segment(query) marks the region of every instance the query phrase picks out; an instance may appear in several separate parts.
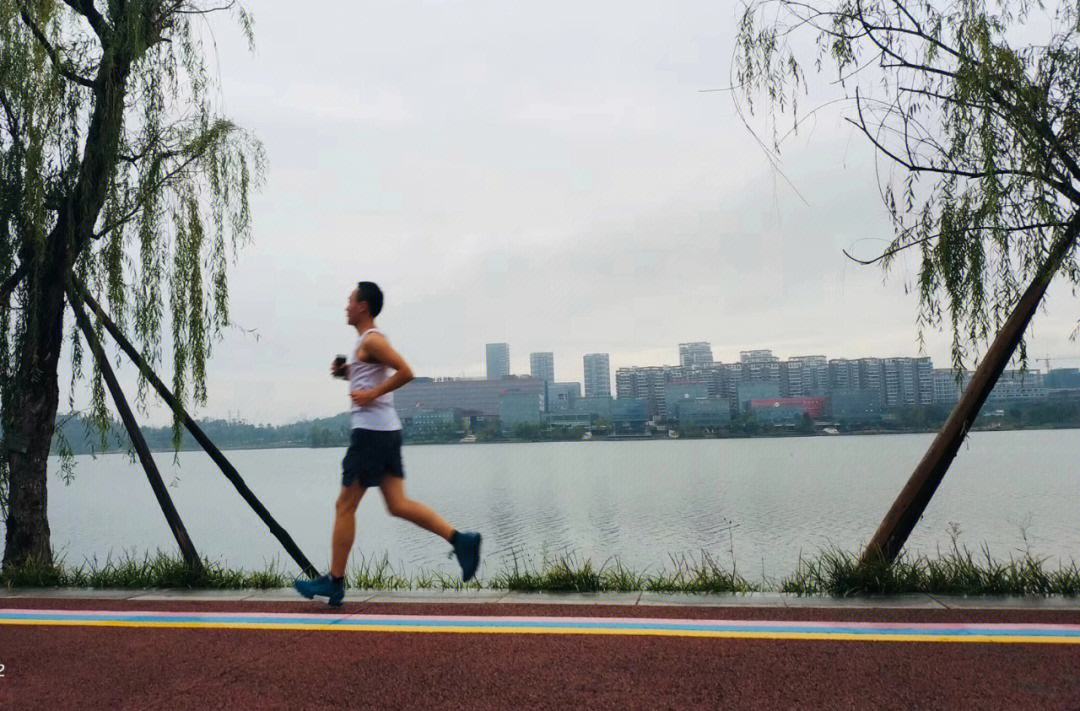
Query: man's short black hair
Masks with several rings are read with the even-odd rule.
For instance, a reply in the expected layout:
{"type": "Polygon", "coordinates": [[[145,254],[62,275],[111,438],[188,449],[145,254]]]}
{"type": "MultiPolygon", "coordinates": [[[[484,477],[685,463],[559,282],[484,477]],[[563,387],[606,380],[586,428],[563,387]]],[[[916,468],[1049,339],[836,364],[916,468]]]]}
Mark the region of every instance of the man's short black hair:
{"type": "Polygon", "coordinates": [[[369,312],[372,318],[377,317],[382,310],[384,299],[383,292],[376,283],[368,281],[360,281],[357,286],[357,301],[364,301],[368,303],[369,312]]]}

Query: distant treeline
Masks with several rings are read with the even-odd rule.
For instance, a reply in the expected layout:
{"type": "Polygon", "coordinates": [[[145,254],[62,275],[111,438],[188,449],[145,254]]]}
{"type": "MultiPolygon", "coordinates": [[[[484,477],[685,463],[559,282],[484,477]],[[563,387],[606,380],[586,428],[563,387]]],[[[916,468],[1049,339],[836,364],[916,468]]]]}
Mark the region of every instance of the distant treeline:
{"type": "MultiPolygon", "coordinates": [[[[1053,398],[1024,401],[1013,401],[1002,403],[988,403],[984,405],[975,424],[977,429],[993,429],[998,428],[1017,429],[1066,428],[1080,427],[1080,399],[1053,398]]],[[[948,406],[937,404],[924,406],[910,406],[896,410],[890,420],[892,428],[917,430],[926,429],[936,429],[943,425],[951,410],[948,406]]]]}
{"type": "MultiPolygon", "coordinates": [[[[278,426],[253,424],[242,421],[214,419],[200,420],[198,424],[220,449],[230,449],[294,447],[345,446],[348,442],[350,421],[348,412],[336,416],[278,426]]],[[[92,422],[77,413],[57,417],[57,431],[52,442],[52,454],[60,454],[64,441],[73,454],[85,454],[97,452],[124,451],[129,450],[129,440],[121,422],[110,422],[104,436],[92,422]]],[[[142,433],[152,451],[165,451],[173,449],[173,431],[171,426],[159,427],[142,427],[142,433]]],[[[185,428],[179,449],[185,450],[200,449],[199,445],[185,428]]]]}
{"type": "MultiPolygon", "coordinates": [[[[332,417],[310,420],[279,426],[253,424],[238,420],[206,419],[198,423],[215,444],[222,449],[303,447],[345,447],[349,444],[350,416],[347,412],[332,417]]],[[[1080,400],[1061,399],[986,406],[976,424],[977,429],[1011,429],[1080,427],[1080,400]]],[[[119,422],[110,423],[104,438],[93,424],[78,414],[59,416],[52,449],[53,455],[61,452],[61,442],[65,441],[73,454],[129,450],[127,433],[119,422]]],[[[940,427],[950,412],[943,404],[897,408],[883,421],[870,425],[841,427],[843,431],[855,432],[867,429],[880,432],[931,431],[940,427]]],[[[538,425],[520,425],[511,433],[504,433],[494,425],[474,433],[480,441],[543,441],[580,439],[585,429],[555,430],[538,425]]],[[[713,432],[678,429],[682,435],[691,437],[730,436],[775,436],[779,431],[774,427],[767,427],[748,415],[742,415],[721,431],[713,432]]],[[[150,448],[155,451],[170,451],[173,447],[172,427],[144,427],[142,432],[150,448]]],[[[462,435],[455,427],[433,432],[409,432],[407,438],[410,443],[456,442],[462,435]]],[[[197,443],[184,429],[180,450],[200,449],[197,443]]],[[[795,427],[796,432],[812,433],[816,427],[808,420],[795,427]]],[[[607,434],[605,426],[591,428],[600,438],[607,434]]]]}

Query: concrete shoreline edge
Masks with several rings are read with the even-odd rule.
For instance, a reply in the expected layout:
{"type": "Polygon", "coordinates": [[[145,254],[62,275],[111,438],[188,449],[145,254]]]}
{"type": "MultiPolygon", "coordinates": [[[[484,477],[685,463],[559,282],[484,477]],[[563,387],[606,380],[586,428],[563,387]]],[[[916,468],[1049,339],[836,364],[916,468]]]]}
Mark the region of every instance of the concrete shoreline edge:
{"type": "MultiPolygon", "coordinates": [[[[957,596],[918,594],[842,597],[764,592],[707,594],[639,592],[615,593],[530,592],[482,590],[425,590],[391,591],[355,589],[348,592],[346,600],[353,603],[482,604],[594,605],[613,606],[816,608],[903,609],[976,609],[1080,611],[1080,597],[1052,596],[957,596]]],[[[307,602],[290,588],[233,590],[49,588],[0,588],[0,599],[161,601],[210,602],[307,602]]]]}

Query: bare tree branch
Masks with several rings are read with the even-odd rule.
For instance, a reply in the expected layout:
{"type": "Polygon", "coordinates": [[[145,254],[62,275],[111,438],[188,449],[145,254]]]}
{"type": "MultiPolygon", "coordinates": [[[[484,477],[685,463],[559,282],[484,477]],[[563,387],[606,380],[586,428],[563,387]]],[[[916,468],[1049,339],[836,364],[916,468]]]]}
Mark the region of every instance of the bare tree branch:
{"type": "MultiPolygon", "coordinates": [[[[143,150],[136,154],[119,154],[118,158],[123,161],[131,164],[135,164],[141,161],[151,154],[155,145],[152,141],[143,150]]],[[[160,159],[167,159],[175,157],[181,154],[181,150],[166,150],[157,154],[160,159]]]]}
{"type": "Polygon", "coordinates": [[[92,0],[61,0],[68,6],[87,20],[100,39],[104,40],[111,32],[111,28],[105,19],[96,8],[92,0]]]}
{"type": "Polygon", "coordinates": [[[9,130],[11,134],[13,141],[17,141],[21,133],[19,121],[4,90],[0,87],[0,104],[3,108],[9,125],[9,130]]]}
{"type": "Polygon", "coordinates": [[[902,137],[911,164],[916,164],[915,153],[925,146],[930,147],[935,153],[959,169],[956,159],[935,138],[929,128],[916,118],[910,108],[901,106],[899,95],[892,103],[878,102],[887,108],[879,126],[879,132],[890,132],[902,137]],[[887,124],[889,115],[898,115],[903,125],[903,132],[887,124]],[[912,133],[910,129],[913,125],[919,132],[914,148],[911,144],[912,133]]]}
{"type": "MultiPolygon", "coordinates": [[[[1017,123],[1014,117],[1020,112],[1016,105],[1005,103],[1003,99],[996,104],[1003,107],[1005,111],[998,109],[995,105],[972,101],[960,101],[952,97],[928,90],[919,89],[898,85],[896,90],[906,93],[925,95],[942,101],[960,106],[969,106],[988,111],[1008,125],[1025,141],[1046,141],[1051,137],[1056,137],[1048,125],[1045,132],[1040,131],[1029,122],[1017,123]],[[1030,135],[1032,130],[1036,132],[1035,136],[1030,135]]],[[[1077,192],[1065,180],[1063,175],[1061,180],[1057,185],[1061,190],[1074,196],[1077,192]]],[[[1048,167],[1053,168],[1052,163],[1048,160],[1048,167]]]]}
{"type": "Polygon", "coordinates": [[[893,0],[893,2],[898,8],[912,23],[915,26],[915,30],[910,30],[906,28],[892,26],[881,28],[899,33],[917,37],[953,56],[955,58],[959,60],[972,63],[976,63],[974,59],[963,53],[948,45],[924,31],[920,23],[911,14],[903,3],[898,0],[893,0]]]}
{"type": "Polygon", "coordinates": [[[57,50],[51,44],[48,39],[32,18],[25,4],[20,3],[20,15],[24,23],[45,50],[59,73],[66,78],[73,82],[91,89],[97,88],[95,82],[79,75],[61,58],[57,50]]]}
{"type": "MultiPolygon", "coordinates": [[[[873,35],[873,31],[894,32],[917,37],[937,47],[963,62],[979,67],[981,62],[928,35],[914,19],[899,0],[892,0],[916,26],[917,30],[892,26],[870,25],[863,16],[860,3],[858,20],[867,31],[867,37],[885,53],[897,60],[896,63],[882,64],[882,68],[906,68],[956,78],[956,73],[935,67],[913,63],[887,48],[873,35]]],[[[1006,108],[1006,115],[1020,114],[1041,137],[1050,144],[1075,180],[1080,181],[1080,165],[1063,145],[1045,118],[1039,117],[1028,107],[1021,107],[1020,102],[1009,102],[1003,93],[990,88],[989,92],[992,98],[1006,108]]],[[[998,76],[1013,94],[1026,102],[1031,94],[1003,77],[998,76]]],[[[1072,200],[1080,205],[1080,195],[1071,185],[1066,191],[1072,200]]]]}
{"type": "Polygon", "coordinates": [[[909,21],[913,24],[918,34],[925,37],[928,37],[920,24],[915,17],[913,17],[904,4],[898,0],[892,0],[900,12],[907,17],[909,21]]]}
{"type": "MultiPolygon", "coordinates": [[[[914,67],[919,67],[931,72],[954,76],[951,72],[926,65],[915,64],[880,40],[874,35],[875,31],[887,33],[892,32],[914,34],[909,30],[905,30],[891,26],[874,25],[868,22],[862,10],[861,2],[857,4],[858,10],[857,14],[853,19],[863,27],[866,37],[878,47],[881,52],[892,58],[901,66],[914,67]]],[[[881,66],[890,66],[884,64],[881,66]]]]}
{"type": "Polygon", "coordinates": [[[231,0],[224,4],[214,7],[185,9],[187,5],[192,5],[191,0],[175,0],[166,7],[162,7],[159,12],[158,21],[159,24],[163,23],[170,17],[175,15],[204,16],[232,9],[237,5],[236,0],[231,0]]]}
{"type": "MultiPolygon", "coordinates": [[[[856,258],[845,249],[841,250],[847,258],[861,265],[871,265],[884,260],[898,253],[940,237],[943,233],[937,233],[922,237],[907,243],[890,248],[878,256],[868,260],[856,258]]],[[[963,232],[975,232],[999,229],[1008,233],[1031,230],[1067,226],[1068,222],[1052,222],[1023,225],[1012,227],[990,226],[976,226],[964,228],[963,232]]]]}
{"type": "Polygon", "coordinates": [[[28,270],[25,262],[22,262],[17,268],[0,286],[0,307],[6,307],[11,294],[21,281],[27,274],[28,270]]]}
{"type": "Polygon", "coordinates": [[[905,60],[901,60],[893,63],[883,63],[880,68],[896,68],[911,69],[923,72],[947,77],[953,79],[957,78],[957,74],[954,72],[927,65],[915,63],[905,60]]]}
{"type": "MultiPolygon", "coordinates": [[[[1060,139],[1043,116],[1039,116],[1030,104],[1031,93],[1028,87],[1021,87],[999,74],[994,77],[1005,84],[1007,89],[1019,99],[1015,102],[1010,102],[1003,92],[992,87],[988,87],[987,92],[991,98],[1006,109],[1006,114],[1016,115],[1025,120],[1028,127],[1034,130],[1042,139],[1046,141],[1062,161],[1074,180],[1080,181],[1080,166],[1065,146],[1062,145],[1060,139]]],[[[1070,185],[1068,195],[1073,202],[1080,205],[1080,193],[1070,185]]]]}
{"type": "MultiPolygon", "coordinates": [[[[93,235],[93,239],[97,240],[111,232],[129,223],[137,217],[144,207],[136,200],[135,206],[121,217],[106,225],[98,232],[93,235]]],[[[165,175],[153,185],[140,192],[156,192],[195,161],[202,157],[205,151],[190,156],[190,157],[165,175]]]]}
{"type": "Polygon", "coordinates": [[[782,144],[792,135],[797,133],[798,129],[810,119],[816,117],[817,113],[832,105],[839,103],[845,103],[854,100],[850,97],[844,97],[831,100],[817,106],[808,112],[802,114],[800,118],[793,122],[792,128],[776,139],[775,143],[778,145],[782,144]]]}
{"type": "Polygon", "coordinates": [[[888,148],[875,136],[871,133],[863,115],[862,104],[858,89],[856,89],[856,106],[859,119],[855,121],[849,118],[844,119],[859,129],[878,150],[909,171],[917,173],[922,172],[955,176],[975,179],[998,175],[1018,175],[1046,182],[1067,197],[1080,203],[1080,195],[1072,185],[1062,181],[1057,181],[1048,176],[1017,169],[1001,169],[990,171],[974,171],[930,165],[925,165],[904,159],[888,148]]]}
{"type": "Polygon", "coordinates": [[[989,110],[996,116],[1004,121],[1008,121],[1008,117],[992,105],[986,103],[968,100],[962,101],[950,96],[929,90],[916,88],[897,84],[897,92],[921,95],[937,99],[941,101],[959,106],[968,106],[984,110],[989,110]]]}
{"type": "MultiPolygon", "coordinates": [[[[207,15],[232,9],[236,4],[235,0],[232,1],[220,6],[202,9],[195,9],[189,10],[177,9],[172,11],[171,14],[184,15],[207,15]]],[[[175,6],[182,7],[184,3],[180,2],[175,6]]]]}
{"type": "Polygon", "coordinates": [[[821,11],[805,3],[799,2],[785,1],[781,3],[800,21],[798,23],[785,29],[780,36],[786,36],[793,33],[804,25],[809,25],[822,34],[835,38],[851,40],[865,36],[865,32],[850,34],[839,33],[827,27],[820,25],[815,22],[819,17],[835,18],[842,18],[857,22],[856,16],[846,13],[821,11]],[[801,8],[809,11],[808,15],[802,15],[790,8],[801,8]]]}

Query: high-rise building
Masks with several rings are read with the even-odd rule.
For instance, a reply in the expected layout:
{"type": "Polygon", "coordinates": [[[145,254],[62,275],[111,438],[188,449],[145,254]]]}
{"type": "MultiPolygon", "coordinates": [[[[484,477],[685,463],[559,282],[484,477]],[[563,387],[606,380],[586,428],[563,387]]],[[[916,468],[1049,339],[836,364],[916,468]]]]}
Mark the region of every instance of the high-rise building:
{"type": "MultiPolygon", "coordinates": [[[[1045,398],[1049,393],[1046,383],[1047,378],[1039,371],[1005,370],[1000,375],[986,401],[993,403],[999,403],[1004,401],[1033,400],[1045,398]]],[[[970,384],[973,375],[972,371],[964,371],[958,379],[955,369],[948,368],[932,370],[933,402],[942,405],[954,405],[959,399],[964,391],[970,384]]]]}
{"type": "Polygon", "coordinates": [[[790,398],[791,397],[801,397],[804,393],[805,365],[802,361],[792,359],[780,363],[780,378],[779,389],[780,397],[790,398]]]}
{"type": "Polygon", "coordinates": [[[555,382],[554,375],[554,358],[552,352],[535,352],[530,354],[530,373],[532,377],[551,383],[555,382]]]}
{"type": "Polygon", "coordinates": [[[488,380],[499,380],[510,375],[510,370],[509,345],[506,343],[490,343],[486,345],[486,371],[488,380]]]}
{"type": "Polygon", "coordinates": [[[885,398],[885,404],[890,407],[906,404],[913,404],[914,382],[914,370],[903,358],[887,358],[882,360],[882,368],[885,398]]]}
{"type": "Polygon", "coordinates": [[[829,388],[829,370],[828,359],[822,355],[812,355],[808,356],[796,356],[781,364],[781,380],[784,381],[784,370],[788,371],[788,381],[786,390],[782,381],[781,393],[786,392],[786,397],[818,397],[827,395],[829,388]]]}
{"type": "Polygon", "coordinates": [[[944,405],[955,405],[970,379],[970,373],[966,372],[959,374],[952,368],[934,369],[932,374],[933,384],[933,403],[944,405]]]}
{"type": "Polygon", "coordinates": [[[773,355],[771,350],[740,351],[741,375],[743,381],[779,381],[780,375],[780,365],[779,358],[773,355]]]}
{"type": "Polygon", "coordinates": [[[883,359],[882,364],[883,381],[886,406],[891,407],[908,405],[931,404],[934,398],[933,370],[931,360],[927,357],[899,357],[883,359]]]}
{"type": "Polygon", "coordinates": [[[665,415],[666,411],[664,399],[665,395],[666,375],[667,368],[658,366],[636,366],[618,369],[616,376],[617,399],[641,399],[647,403],[649,417],[665,415]]]}
{"type": "Polygon", "coordinates": [[[933,404],[934,398],[933,373],[933,364],[930,357],[923,356],[915,359],[915,371],[917,393],[916,397],[918,404],[923,405],[933,404]]]}
{"type": "Polygon", "coordinates": [[[859,365],[858,361],[841,358],[829,360],[829,379],[830,391],[850,391],[862,389],[859,365]]]}
{"type": "Polygon", "coordinates": [[[708,365],[713,363],[713,356],[710,343],[706,342],[679,343],[679,360],[680,366],[708,365]]]}
{"type": "Polygon", "coordinates": [[[584,367],[584,389],[586,398],[598,398],[611,397],[609,354],[605,353],[585,354],[583,359],[584,367]]]}
{"type": "Polygon", "coordinates": [[[664,366],[667,383],[702,384],[708,386],[708,398],[725,397],[725,379],[727,374],[719,362],[706,365],[671,366],[664,366]]]}
{"type": "Polygon", "coordinates": [[[1001,374],[988,398],[990,402],[1041,399],[1047,397],[1048,391],[1045,385],[1044,375],[1038,370],[1025,371],[1021,370],[1005,370],[1001,374]]]}
{"type": "Polygon", "coordinates": [[[778,359],[770,349],[759,349],[759,350],[740,351],[740,363],[744,363],[762,362],[777,361],[778,359]]]}
{"type": "Polygon", "coordinates": [[[857,360],[859,377],[859,389],[868,390],[873,390],[878,392],[882,404],[885,404],[885,395],[883,369],[882,360],[878,358],[871,358],[861,358],[857,360]]]}
{"type": "Polygon", "coordinates": [[[619,368],[616,374],[616,390],[618,399],[640,399],[646,402],[650,417],[666,418],[675,416],[668,409],[667,388],[672,385],[700,385],[705,388],[709,399],[721,399],[734,400],[741,377],[742,367],[740,363],[728,364],[715,362],[708,365],[676,366],[636,366],[619,368]]]}
{"type": "Polygon", "coordinates": [[[736,399],[738,384],[743,380],[743,368],[741,363],[727,363],[723,364],[718,364],[718,381],[722,385],[717,397],[723,397],[733,401],[736,399]]]}

